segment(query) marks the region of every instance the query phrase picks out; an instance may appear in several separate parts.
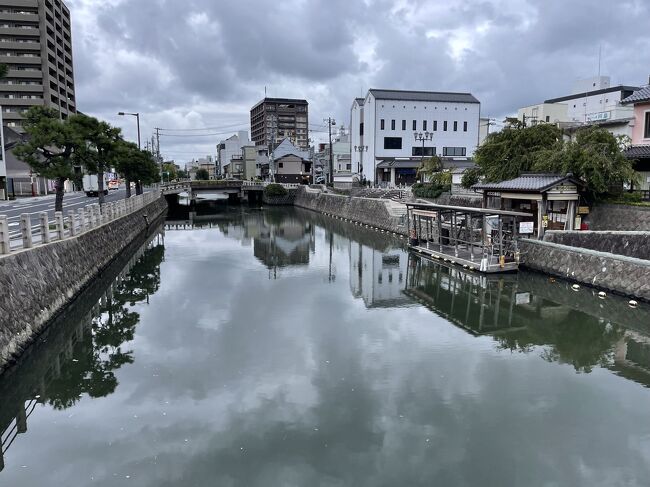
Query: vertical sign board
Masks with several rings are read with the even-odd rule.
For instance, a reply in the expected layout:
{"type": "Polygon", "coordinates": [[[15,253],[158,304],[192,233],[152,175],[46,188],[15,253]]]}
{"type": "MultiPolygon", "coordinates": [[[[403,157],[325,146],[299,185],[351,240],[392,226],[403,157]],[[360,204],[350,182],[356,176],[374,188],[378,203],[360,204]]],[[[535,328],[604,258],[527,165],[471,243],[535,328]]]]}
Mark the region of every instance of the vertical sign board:
{"type": "Polygon", "coordinates": [[[5,200],[8,198],[7,191],[7,174],[5,154],[4,132],[3,128],[3,124],[2,111],[0,106],[0,200],[5,200]]]}

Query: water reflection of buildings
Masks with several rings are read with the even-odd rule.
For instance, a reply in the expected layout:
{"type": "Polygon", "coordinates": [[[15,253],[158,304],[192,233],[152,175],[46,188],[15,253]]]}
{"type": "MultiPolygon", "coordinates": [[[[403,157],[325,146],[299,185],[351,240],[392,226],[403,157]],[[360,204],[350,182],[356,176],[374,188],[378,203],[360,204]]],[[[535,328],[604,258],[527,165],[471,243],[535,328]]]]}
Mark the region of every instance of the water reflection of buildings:
{"type": "Polygon", "coordinates": [[[259,236],[254,239],[254,256],[271,269],[276,270],[278,268],[296,265],[309,265],[310,252],[315,251],[315,237],[314,228],[311,223],[292,216],[287,216],[280,218],[281,214],[266,213],[261,221],[259,236]]]}
{"type": "Polygon", "coordinates": [[[485,276],[413,255],[409,259],[406,294],[463,329],[475,335],[491,335],[500,348],[529,353],[537,349],[545,360],[571,364],[578,371],[588,372],[599,366],[608,368],[622,376],[650,387],[650,311],[645,307],[631,310],[624,299],[608,298],[605,303],[587,289],[576,294],[567,283],[550,281],[543,275],[522,272],[516,275],[485,276]]]}
{"type": "Polygon", "coordinates": [[[36,343],[26,351],[17,365],[0,376],[0,472],[4,469],[5,454],[20,435],[27,432],[27,420],[39,405],[47,404],[56,409],[66,409],[77,403],[84,394],[93,397],[102,397],[112,393],[119,384],[114,371],[134,360],[132,352],[124,349],[123,344],[133,339],[139,315],[130,308],[137,302],[148,301],[150,295],[158,290],[160,283],[160,264],[164,257],[163,233],[161,229],[149,239],[126,261],[118,258],[69,308],[50,325],[36,343]]]}
{"type": "Polygon", "coordinates": [[[362,298],[367,307],[392,307],[410,304],[411,300],[403,293],[406,285],[405,279],[407,272],[408,255],[406,251],[400,248],[389,248],[381,251],[350,239],[349,249],[350,267],[350,286],[353,295],[358,298],[362,298]]]}

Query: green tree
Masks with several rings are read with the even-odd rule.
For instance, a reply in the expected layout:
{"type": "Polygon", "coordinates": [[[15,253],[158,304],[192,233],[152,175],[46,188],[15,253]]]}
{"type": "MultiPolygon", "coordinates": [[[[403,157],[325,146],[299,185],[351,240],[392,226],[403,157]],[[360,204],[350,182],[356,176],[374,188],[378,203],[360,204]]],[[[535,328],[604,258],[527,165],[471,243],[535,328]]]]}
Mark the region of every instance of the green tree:
{"type": "Polygon", "coordinates": [[[79,140],[79,146],[74,154],[75,165],[82,166],[90,173],[98,174],[98,187],[99,203],[104,204],[104,175],[121,140],[121,130],[95,118],[81,114],[75,114],[68,119],[68,123],[79,140]]]}
{"type": "Polygon", "coordinates": [[[588,197],[592,200],[598,200],[606,197],[611,194],[622,193],[624,183],[634,183],[637,177],[631,161],[624,156],[623,151],[627,142],[626,137],[620,136],[615,136],[603,128],[595,126],[588,126],[578,130],[573,140],[565,142],[560,150],[542,150],[535,154],[534,170],[562,174],[571,173],[585,184],[588,197]]]}
{"type": "Polygon", "coordinates": [[[69,123],[60,119],[59,114],[56,110],[40,106],[33,106],[26,112],[23,124],[27,139],[16,147],[14,154],[29,165],[37,175],[55,180],[55,211],[63,211],[64,184],[66,180],[74,176],[74,154],[80,147],[80,140],[74,132],[69,123]]]}
{"type": "Polygon", "coordinates": [[[475,160],[481,174],[486,181],[493,182],[511,179],[524,172],[533,170],[538,159],[537,154],[541,151],[559,151],[563,148],[562,131],[552,124],[540,124],[530,127],[525,127],[521,124],[513,124],[499,132],[491,133],[486,139],[483,145],[479,147],[475,153],[475,160]]]}
{"type": "Polygon", "coordinates": [[[126,183],[127,191],[126,198],[131,197],[131,190],[130,186],[131,182],[136,182],[136,193],[141,194],[143,184],[150,184],[159,180],[159,169],[151,153],[138,149],[137,145],[122,140],[117,144],[111,160],[113,165],[121,176],[126,179],[126,183]]]}
{"type": "Polygon", "coordinates": [[[171,163],[164,163],[163,166],[163,173],[167,175],[169,181],[173,180],[178,178],[178,171],[175,164],[171,163]]]}
{"type": "Polygon", "coordinates": [[[209,178],[209,174],[207,170],[202,168],[200,169],[198,169],[196,173],[196,179],[199,180],[208,180],[209,178]]]}
{"type": "Polygon", "coordinates": [[[422,178],[422,181],[429,181],[435,173],[442,171],[442,161],[439,156],[435,155],[434,156],[427,158],[423,160],[420,166],[417,170],[417,175],[422,178]]]}

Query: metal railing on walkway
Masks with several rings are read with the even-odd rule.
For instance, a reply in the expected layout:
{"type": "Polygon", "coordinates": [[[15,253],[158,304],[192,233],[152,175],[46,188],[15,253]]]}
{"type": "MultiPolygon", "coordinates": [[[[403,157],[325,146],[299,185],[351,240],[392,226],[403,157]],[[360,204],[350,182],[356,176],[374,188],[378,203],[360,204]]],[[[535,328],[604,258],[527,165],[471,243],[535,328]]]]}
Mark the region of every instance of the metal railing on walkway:
{"type": "Polygon", "coordinates": [[[53,220],[48,219],[48,212],[41,212],[37,223],[33,224],[30,213],[22,213],[19,218],[19,229],[11,230],[7,215],[0,215],[0,255],[4,255],[20,250],[32,248],[36,246],[77,236],[139,210],[161,196],[158,190],[131,197],[131,198],[103,204],[101,207],[96,203],[74,210],[69,210],[65,216],[62,212],[55,212],[53,220]]]}

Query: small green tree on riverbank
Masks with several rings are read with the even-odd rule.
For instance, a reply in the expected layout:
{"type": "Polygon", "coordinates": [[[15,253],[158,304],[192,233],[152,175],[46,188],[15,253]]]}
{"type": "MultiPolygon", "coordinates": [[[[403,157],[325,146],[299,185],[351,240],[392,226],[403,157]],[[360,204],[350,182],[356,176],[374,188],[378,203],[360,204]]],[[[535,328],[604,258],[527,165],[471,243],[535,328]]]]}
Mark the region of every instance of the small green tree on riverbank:
{"type": "Polygon", "coordinates": [[[122,140],[117,145],[111,159],[112,163],[116,169],[126,181],[126,198],[131,197],[131,182],[136,183],[136,194],[141,194],[143,184],[151,184],[159,180],[160,177],[158,167],[151,153],[139,149],[136,144],[122,140]]]}
{"type": "Polygon", "coordinates": [[[201,168],[196,171],[196,180],[209,180],[209,174],[207,170],[208,169],[201,168]]]}

